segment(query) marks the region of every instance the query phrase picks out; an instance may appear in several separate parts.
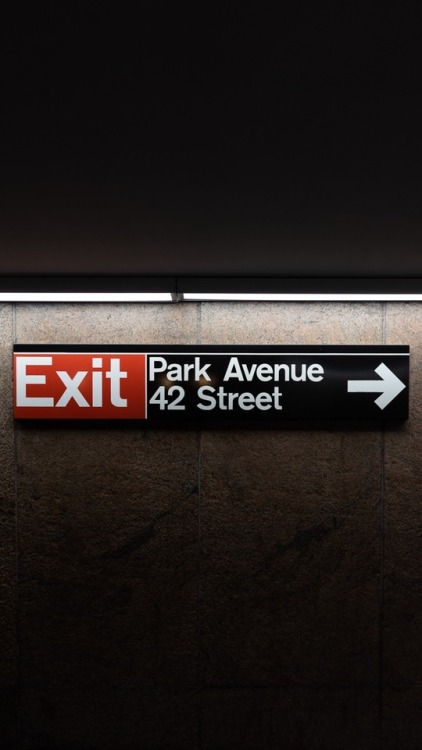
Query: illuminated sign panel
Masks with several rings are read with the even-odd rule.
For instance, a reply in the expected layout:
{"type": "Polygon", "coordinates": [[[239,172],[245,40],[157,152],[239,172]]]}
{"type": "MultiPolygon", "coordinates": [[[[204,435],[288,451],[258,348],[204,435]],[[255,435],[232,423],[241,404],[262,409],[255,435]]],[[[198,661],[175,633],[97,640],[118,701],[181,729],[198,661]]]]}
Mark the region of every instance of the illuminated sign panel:
{"type": "Polygon", "coordinates": [[[278,423],[287,420],[362,419],[407,419],[408,413],[409,348],[405,346],[229,346],[48,346],[16,345],[14,351],[14,416],[19,419],[130,419],[153,425],[228,424],[278,423]]]}

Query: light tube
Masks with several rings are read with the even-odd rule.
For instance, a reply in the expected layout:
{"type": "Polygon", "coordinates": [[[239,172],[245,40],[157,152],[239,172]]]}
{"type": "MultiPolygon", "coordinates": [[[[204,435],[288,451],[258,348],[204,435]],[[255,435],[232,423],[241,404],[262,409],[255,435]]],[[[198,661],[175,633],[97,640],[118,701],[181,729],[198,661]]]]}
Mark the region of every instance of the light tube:
{"type": "Polygon", "coordinates": [[[288,301],[300,302],[304,301],[323,302],[328,302],[332,301],[341,302],[371,302],[422,301],[422,294],[390,293],[292,293],[197,293],[193,293],[189,292],[182,295],[183,301],[195,301],[199,302],[216,301],[265,301],[269,302],[276,301],[290,302],[288,301]]]}
{"type": "Polygon", "coordinates": [[[172,302],[173,298],[171,293],[139,292],[31,292],[0,292],[0,302],[70,302],[82,303],[85,302],[172,302]]]}

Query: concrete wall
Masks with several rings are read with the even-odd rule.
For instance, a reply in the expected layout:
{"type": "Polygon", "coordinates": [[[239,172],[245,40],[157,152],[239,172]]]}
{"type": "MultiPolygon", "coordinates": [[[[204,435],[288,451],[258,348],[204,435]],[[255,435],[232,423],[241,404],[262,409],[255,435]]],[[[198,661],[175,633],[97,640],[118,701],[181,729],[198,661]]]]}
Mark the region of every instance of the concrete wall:
{"type": "Polygon", "coordinates": [[[416,304],[259,304],[253,305],[4,305],[0,307],[0,747],[36,750],[340,750],[419,750],[422,745],[422,481],[421,357],[422,308],[416,304]],[[410,420],[394,429],[374,430],[345,429],[258,431],[146,431],[139,428],[70,425],[65,428],[13,423],[11,359],[12,343],[40,343],[409,344],[411,348],[410,420]]]}

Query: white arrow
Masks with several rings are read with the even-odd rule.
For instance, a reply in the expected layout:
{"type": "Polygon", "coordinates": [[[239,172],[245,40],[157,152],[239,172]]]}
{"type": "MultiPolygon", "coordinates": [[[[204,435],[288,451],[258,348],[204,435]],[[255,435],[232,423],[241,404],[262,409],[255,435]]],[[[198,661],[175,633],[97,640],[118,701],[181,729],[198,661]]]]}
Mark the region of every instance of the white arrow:
{"type": "Polygon", "coordinates": [[[406,386],[383,362],[374,370],[383,380],[372,381],[368,380],[349,380],[347,383],[347,392],[381,392],[381,395],[374,401],[380,409],[384,409],[406,386]]]}

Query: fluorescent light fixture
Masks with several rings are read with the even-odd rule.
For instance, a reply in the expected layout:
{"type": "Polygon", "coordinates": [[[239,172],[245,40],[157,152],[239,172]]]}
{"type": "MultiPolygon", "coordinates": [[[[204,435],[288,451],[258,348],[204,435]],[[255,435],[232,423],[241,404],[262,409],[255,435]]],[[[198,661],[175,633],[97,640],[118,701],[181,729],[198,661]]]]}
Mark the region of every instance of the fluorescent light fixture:
{"type": "Polygon", "coordinates": [[[172,302],[173,298],[170,293],[124,292],[17,292],[0,292],[0,302],[75,302],[79,303],[88,302],[163,302],[172,302]]]}
{"type": "Polygon", "coordinates": [[[240,278],[217,278],[185,277],[178,280],[178,293],[184,301],[210,302],[214,301],[273,302],[371,302],[422,301],[422,279],[414,278],[314,278],[278,278],[274,277],[240,278]]]}
{"type": "Polygon", "coordinates": [[[114,277],[70,276],[9,276],[0,278],[0,302],[33,302],[78,303],[95,302],[99,303],[150,302],[161,303],[174,301],[176,294],[176,278],[141,277],[127,276],[114,277]]]}
{"type": "Polygon", "coordinates": [[[251,302],[264,301],[270,302],[277,301],[281,301],[285,302],[292,301],[298,302],[309,301],[344,301],[357,302],[362,301],[369,302],[398,301],[422,301],[422,294],[371,294],[345,293],[341,294],[329,293],[285,293],[281,294],[261,293],[183,293],[183,301],[247,301],[251,302]]]}

